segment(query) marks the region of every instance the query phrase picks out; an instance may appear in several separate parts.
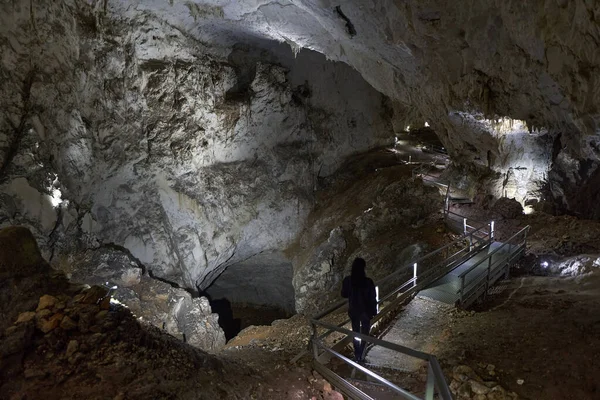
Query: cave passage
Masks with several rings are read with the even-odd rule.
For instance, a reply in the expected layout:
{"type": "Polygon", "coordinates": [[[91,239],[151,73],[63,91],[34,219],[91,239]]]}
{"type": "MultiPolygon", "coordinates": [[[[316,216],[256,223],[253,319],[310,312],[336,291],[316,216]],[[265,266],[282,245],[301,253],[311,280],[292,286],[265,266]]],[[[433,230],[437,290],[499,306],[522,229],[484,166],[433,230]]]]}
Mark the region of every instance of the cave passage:
{"type": "Polygon", "coordinates": [[[256,255],[245,261],[229,266],[211,285],[204,294],[209,298],[213,312],[219,314],[219,324],[224,331],[227,340],[233,339],[242,329],[252,325],[270,325],[274,320],[288,318],[295,313],[294,289],[292,285],[292,264],[281,254],[276,252],[256,255]]]}

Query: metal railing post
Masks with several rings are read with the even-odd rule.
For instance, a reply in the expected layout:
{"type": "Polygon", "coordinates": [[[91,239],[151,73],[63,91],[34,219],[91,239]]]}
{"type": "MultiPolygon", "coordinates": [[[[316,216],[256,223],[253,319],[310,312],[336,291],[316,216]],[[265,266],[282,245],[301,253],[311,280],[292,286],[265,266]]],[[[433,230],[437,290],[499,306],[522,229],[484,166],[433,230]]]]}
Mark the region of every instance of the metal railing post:
{"type": "Polygon", "coordinates": [[[490,277],[492,260],[493,255],[491,255],[488,259],[488,264],[487,273],[486,282],[485,286],[484,299],[488,296],[487,295],[489,288],[490,277]]]}
{"type": "Polygon", "coordinates": [[[449,211],[449,199],[450,185],[448,185],[447,188],[447,190],[445,198],[445,206],[444,210],[445,212],[445,216],[447,216],[447,211],[449,211]]]}
{"type": "Polygon", "coordinates": [[[495,221],[491,221],[490,224],[490,239],[493,240],[495,235],[495,221]]]}
{"type": "Polygon", "coordinates": [[[413,276],[414,282],[413,287],[417,286],[417,272],[418,264],[416,263],[414,263],[413,270],[413,276]]]}
{"type": "Polygon", "coordinates": [[[425,400],[432,400],[434,399],[435,387],[435,379],[433,369],[431,365],[431,362],[429,362],[428,365],[427,379],[426,383],[425,400]]]}
{"type": "Polygon", "coordinates": [[[313,356],[314,360],[318,361],[319,357],[318,353],[317,334],[317,329],[316,324],[312,323],[313,331],[313,336],[311,342],[312,340],[313,356]]]}
{"type": "Polygon", "coordinates": [[[467,231],[467,218],[463,218],[463,235],[466,235],[467,231]]]}

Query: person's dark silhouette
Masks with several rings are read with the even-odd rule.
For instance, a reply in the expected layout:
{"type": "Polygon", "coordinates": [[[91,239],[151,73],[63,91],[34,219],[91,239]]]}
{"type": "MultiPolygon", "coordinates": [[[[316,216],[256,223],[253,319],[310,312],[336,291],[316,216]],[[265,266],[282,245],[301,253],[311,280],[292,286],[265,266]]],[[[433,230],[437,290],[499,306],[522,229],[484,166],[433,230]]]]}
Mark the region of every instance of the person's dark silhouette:
{"type": "MultiPolygon", "coordinates": [[[[361,258],[356,258],[353,262],[351,275],[344,278],[342,286],[342,297],[349,299],[349,307],[348,314],[352,323],[352,331],[368,335],[370,330],[370,321],[377,313],[377,303],[375,286],[372,280],[366,276],[365,270],[366,264],[365,260],[361,258]]],[[[354,339],[355,361],[363,361],[364,351],[366,343],[358,339],[354,339]]]]}

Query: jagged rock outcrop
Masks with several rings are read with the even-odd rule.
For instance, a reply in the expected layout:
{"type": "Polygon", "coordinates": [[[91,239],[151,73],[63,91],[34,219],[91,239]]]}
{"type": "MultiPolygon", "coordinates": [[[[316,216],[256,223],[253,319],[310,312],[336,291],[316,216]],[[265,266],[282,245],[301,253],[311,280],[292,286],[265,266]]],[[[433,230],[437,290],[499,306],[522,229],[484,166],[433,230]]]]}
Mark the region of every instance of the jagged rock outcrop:
{"type": "MultiPolygon", "coordinates": [[[[184,290],[175,288],[141,274],[134,265],[125,271],[121,266],[125,261],[116,259],[112,252],[96,253],[86,266],[85,259],[73,260],[74,265],[69,268],[63,266],[64,270],[72,271],[67,275],[75,282],[86,281],[96,286],[86,294],[98,296],[88,302],[79,294],[86,286],[69,282],[63,273],[53,270],[47,262],[43,259],[33,236],[29,230],[23,227],[9,227],[0,230],[0,300],[2,304],[1,312],[0,331],[4,330],[21,313],[53,308],[55,313],[36,317],[40,329],[56,328],[67,315],[77,324],[79,320],[79,310],[72,317],[62,310],[68,309],[66,300],[76,295],[80,296],[77,301],[97,306],[96,313],[109,307],[108,287],[104,286],[105,281],[122,284],[112,294],[116,299],[128,304],[131,310],[139,320],[160,327],[172,335],[184,340],[194,346],[207,351],[216,351],[225,345],[225,335],[218,323],[218,315],[212,313],[208,300],[204,297],[194,298],[184,290]],[[97,299],[105,299],[104,305],[97,303],[97,299]],[[58,300],[56,296],[67,296],[58,300]]],[[[93,321],[86,321],[86,329],[93,325],[93,321]]]]}
{"type": "MultiPolygon", "coordinates": [[[[182,398],[236,398],[249,389],[226,377],[244,373],[244,367],[235,364],[227,365],[214,357],[148,325],[140,324],[127,308],[112,304],[105,288],[98,286],[88,287],[69,283],[63,274],[52,270],[42,257],[31,233],[24,227],[11,227],[0,230],[0,397],[4,399],[21,397],[38,398],[42,395],[49,399],[97,398],[101,396],[113,398],[137,398],[178,396],[182,398]]],[[[202,320],[198,319],[198,326],[205,326],[202,320]]]]}
{"type": "Polygon", "coordinates": [[[377,92],[346,64],[328,62],[323,55],[305,51],[295,59],[289,48],[270,43],[262,46],[209,47],[148,10],[119,13],[120,5],[111,3],[63,1],[39,4],[2,3],[2,66],[0,147],[2,202],[0,206],[0,225],[23,224],[32,229],[44,254],[56,265],[86,250],[123,249],[129,258],[113,269],[128,269],[130,261],[140,265],[151,275],[195,291],[204,289],[228,267],[262,252],[282,250],[296,236],[311,208],[317,179],[333,172],[347,155],[391,141],[393,110],[384,96],[377,92]]]}
{"type": "Polygon", "coordinates": [[[207,299],[203,297],[193,297],[188,291],[151,277],[142,265],[133,261],[130,254],[126,254],[126,249],[120,249],[108,246],[98,249],[88,250],[61,262],[57,267],[66,273],[67,277],[75,282],[83,282],[94,285],[114,286],[112,297],[127,306],[137,318],[160,328],[170,334],[206,351],[217,351],[225,345],[225,335],[219,324],[218,315],[213,313],[207,299]]]}

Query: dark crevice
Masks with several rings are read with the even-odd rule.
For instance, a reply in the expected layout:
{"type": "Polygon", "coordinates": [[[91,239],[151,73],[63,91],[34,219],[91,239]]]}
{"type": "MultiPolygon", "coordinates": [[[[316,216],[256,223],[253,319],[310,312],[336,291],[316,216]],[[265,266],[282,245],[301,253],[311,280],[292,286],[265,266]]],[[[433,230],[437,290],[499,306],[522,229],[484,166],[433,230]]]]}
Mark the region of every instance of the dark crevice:
{"type": "Polygon", "coordinates": [[[183,290],[187,292],[194,298],[196,298],[200,296],[199,292],[195,290],[185,287],[183,287],[176,283],[177,282],[170,281],[164,278],[159,277],[154,274],[150,268],[146,271],[148,272],[148,276],[151,278],[169,285],[174,288],[183,290]]]}
{"type": "Polygon", "coordinates": [[[346,28],[348,32],[351,37],[356,36],[357,32],[353,24],[350,20],[342,11],[340,6],[335,6],[335,11],[341,19],[342,18],[346,23],[346,28]]]}
{"type": "Polygon", "coordinates": [[[51,251],[50,257],[49,258],[49,262],[51,263],[53,259],[55,251],[55,250],[54,246],[57,240],[56,236],[55,235],[62,222],[62,207],[59,206],[57,209],[57,219],[55,224],[52,230],[48,236],[49,238],[49,244],[51,251]]]}
{"type": "Polygon", "coordinates": [[[100,246],[100,248],[106,248],[124,253],[132,260],[133,260],[142,271],[142,275],[146,275],[155,280],[165,283],[174,288],[184,290],[194,297],[198,297],[198,292],[192,289],[187,288],[181,286],[175,282],[169,280],[155,275],[151,269],[150,269],[131,253],[131,251],[125,247],[114,243],[105,243],[100,246]]]}
{"type": "Polygon", "coordinates": [[[133,260],[142,271],[142,275],[144,275],[148,272],[150,276],[154,278],[151,274],[147,267],[137,258],[132,254],[130,250],[120,245],[113,243],[103,243],[99,248],[106,248],[124,253],[132,260],[133,260]]]}
{"type": "Polygon", "coordinates": [[[561,138],[562,134],[558,134],[554,139],[552,149],[552,163],[555,163],[559,155],[562,148],[561,138]]]}
{"type": "MultiPolygon", "coordinates": [[[[23,138],[24,138],[26,131],[26,126],[30,113],[31,106],[30,101],[31,88],[37,72],[36,68],[30,70],[24,80],[22,85],[23,101],[23,109],[19,124],[16,126],[12,126],[13,130],[12,140],[10,141],[5,158],[0,166],[0,184],[8,179],[7,171],[12,161],[18,152],[23,138]]],[[[11,125],[13,124],[8,120],[11,125]]]]}

